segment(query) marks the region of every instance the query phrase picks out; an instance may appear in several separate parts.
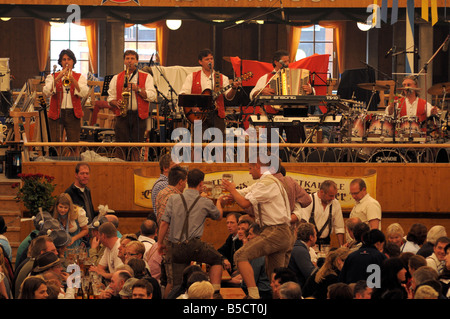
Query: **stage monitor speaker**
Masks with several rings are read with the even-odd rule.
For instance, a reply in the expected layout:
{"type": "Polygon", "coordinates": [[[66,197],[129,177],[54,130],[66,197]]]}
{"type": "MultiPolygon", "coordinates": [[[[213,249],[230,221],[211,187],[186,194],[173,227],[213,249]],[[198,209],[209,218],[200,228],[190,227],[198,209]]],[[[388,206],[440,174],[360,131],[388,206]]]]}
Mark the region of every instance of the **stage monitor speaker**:
{"type": "Polygon", "coordinates": [[[345,70],[342,74],[340,82],[338,87],[337,94],[341,99],[353,99],[360,102],[370,103],[367,109],[369,111],[377,111],[380,98],[377,91],[370,102],[370,100],[372,93],[373,92],[359,87],[356,85],[363,83],[375,83],[376,79],[375,72],[372,68],[362,68],[360,69],[353,69],[345,70]]]}
{"type": "Polygon", "coordinates": [[[17,179],[19,174],[21,173],[22,164],[21,157],[21,151],[9,150],[5,153],[6,160],[5,163],[5,176],[9,179],[17,179]]]}
{"type": "Polygon", "coordinates": [[[9,116],[9,111],[10,107],[12,104],[12,92],[10,91],[0,91],[0,116],[9,116]]]}

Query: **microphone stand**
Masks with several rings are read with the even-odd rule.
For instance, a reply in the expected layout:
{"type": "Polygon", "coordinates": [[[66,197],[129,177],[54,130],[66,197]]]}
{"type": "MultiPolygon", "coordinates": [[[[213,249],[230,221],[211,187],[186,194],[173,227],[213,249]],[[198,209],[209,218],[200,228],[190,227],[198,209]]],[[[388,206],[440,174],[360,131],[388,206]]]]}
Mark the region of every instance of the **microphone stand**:
{"type": "MultiPolygon", "coordinates": [[[[373,69],[384,76],[388,79],[394,81],[394,91],[395,93],[398,85],[399,85],[396,79],[395,79],[387,74],[376,68],[365,62],[361,61],[359,61],[368,67],[373,69]]],[[[392,134],[392,140],[394,144],[396,141],[396,135],[397,111],[394,100],[393,102],[393,118],[394,128],[392,134]]],[[[372,98],[374,93],[373,89],[372,94],[370,101],[372,98]]],[[[397,56],[394,53],[393,56],[397,56]]],[[[369,107],[371,102],[369,102],[369,107]]],[[[394,50],[395,52],[395,47],[394,50]]]]}
{"type": "Polygon", "coordinates": [[[172,118],[174,121],[176,117],[176,111],[174,107],[174,93],[177,97],[179,95],[178,94],[174,89],[170,82],[162,71],[160,67],[159,66],[155,64],[155,67],[166,82],[169,88],[169,91],[170,99],[165,96],[162,92],[160,92],[156,86],[155,84],[155,87],[158,93],[161,94],[167,103],[169,107],[169,114],[167,114],[167,110],[165,107],[163,110],[164,123],[160,126],[164,126],[164,130],[162,132],[160,129],[160,141],[165,143],[166,119],[172,118]],[[174,114],[175,112],[175,115],[171,115],[174,114]]]}
{"type": "MultiPolygon", "coordinates": [[[[449,42],[450,35],[447,35],[446,39],[444,41],[436,51],[424,65],[423,67],[416,76],[416,80],[423,72],[427,73],[429,63],[434,59],[439,52],[446,44],[448,40],[449,42]]],[[[425,98],[426,104],[425,103],[426,116],[428,113],[428,92],[425,92],[425,98]]],[[[428,120],[426,123],[426,138],[428,138],[429,129],[428,120]]],[[[427,87],[427,82],[426,75],[425,77],[425,87],[427,87]]]]}

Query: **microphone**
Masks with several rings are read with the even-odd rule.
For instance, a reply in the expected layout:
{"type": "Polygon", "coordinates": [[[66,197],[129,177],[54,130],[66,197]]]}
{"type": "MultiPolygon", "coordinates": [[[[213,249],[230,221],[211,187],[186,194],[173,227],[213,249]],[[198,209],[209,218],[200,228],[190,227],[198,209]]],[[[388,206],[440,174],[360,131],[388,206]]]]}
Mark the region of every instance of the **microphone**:
{"type": "Polygon", "coordinates": [[[287,20],[285,18],[285,14],[283,5],[281,0],[280,1],[281,15],[283,21],[287,20]]]}
{"type": "Polygon", "coordinates": [[[57,65],[53,65],[53,73],[55,73],[57,68],[57,65]]]}
{"type": "Polygon", "coordinates": [[[208,65],[210,69],[211,71],[212,69],[212,63],[210,62],[209,61],[208,65]]]}
{"type": "Polygon", "coordinates": [[[386,58],[390,55],[391,55],[391,54],[395,48],[395,46],[394,46],[390,48],[385,55],[385,59],[386,58]]]}
{"type": "Polygon", "coordinates": [[[444,43],[444,45],[442,50],[445,52],[448,51],[449,44],[450,40],[450,38],[448,35],[444,43]]]}
{"type": "Polygon", "coordinates": [[[154,53],[153,53],[150,60],[149,65],[150,66],[152,66],[154,55],[154,53]]]}
{"type": "Polygon", "coordinates": [[[283,60],[282,60],[277,61],[281,64],[282,68],[288,68],[288,67],[284,62],[283,60]]]}

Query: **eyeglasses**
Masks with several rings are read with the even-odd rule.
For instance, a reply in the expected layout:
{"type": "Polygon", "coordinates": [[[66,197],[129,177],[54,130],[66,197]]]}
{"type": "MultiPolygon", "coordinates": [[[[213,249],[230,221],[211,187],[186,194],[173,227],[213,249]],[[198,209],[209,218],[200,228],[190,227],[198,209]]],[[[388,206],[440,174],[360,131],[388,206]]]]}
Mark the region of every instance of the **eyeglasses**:
{"type": "Polygon", "coordinates": [[[135,253],[131,253],[127,252],[123,255],[128,256],[135,256],[139,254],[135,253]]]}
{"type": "Polygon", "coordinates": [[[350,195],[355,196],[359,194],[362,190],[357,191],[359,192],[350,192],[350,195]]]}

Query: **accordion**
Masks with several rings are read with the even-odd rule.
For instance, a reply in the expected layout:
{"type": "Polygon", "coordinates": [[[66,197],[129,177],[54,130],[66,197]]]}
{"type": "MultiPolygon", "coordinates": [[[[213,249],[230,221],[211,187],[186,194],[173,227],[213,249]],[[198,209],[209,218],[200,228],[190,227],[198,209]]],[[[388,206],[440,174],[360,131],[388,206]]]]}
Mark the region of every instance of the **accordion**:
{"type": "Polygon", "coordinates": [[[270,88],[275,89],[275,95],[305,95],[305,90],[304,92],[303,85],[309,84],[309,79],[310,71],[306,69],[296,69],[284,68],[275,76],[271,80],[269,84],[270,88]]]}

